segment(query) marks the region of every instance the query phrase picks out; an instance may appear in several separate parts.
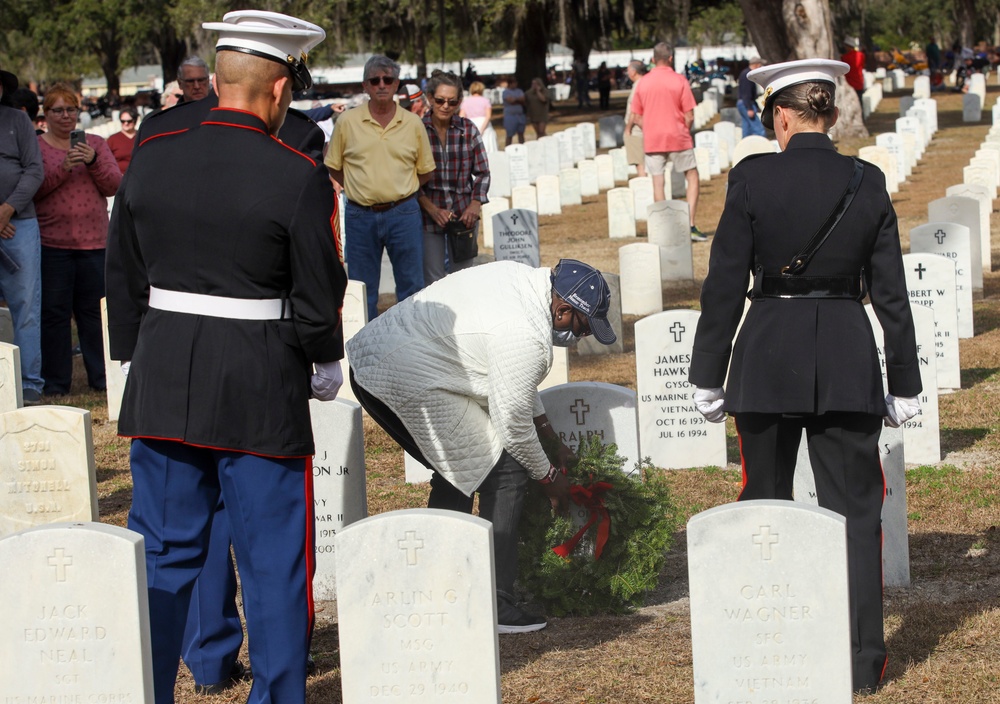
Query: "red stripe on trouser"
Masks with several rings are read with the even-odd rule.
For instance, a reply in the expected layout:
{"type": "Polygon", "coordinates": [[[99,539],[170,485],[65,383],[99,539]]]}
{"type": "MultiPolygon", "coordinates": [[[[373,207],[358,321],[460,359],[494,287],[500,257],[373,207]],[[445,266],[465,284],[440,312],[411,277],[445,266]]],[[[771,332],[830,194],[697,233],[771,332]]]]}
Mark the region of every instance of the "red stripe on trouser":
{"type": "Polygon", "coordinates": [[[306,539],[305,551],[306,565],[306,589],[308,614],[307,647],[311,640],[315,617],[315,610],[313,590],[313,578],[316,570],[315,551],[315,529],[312,457],[307,457],[305,461],[304,485],[306,504],[306,527],[305,531],[306,539]]]}
{"type": "Polygon", "coordinates": [[[737,423],[736,425],[737,437],[740,456],[742,479],[741,491],[737,499],[738,502],[746,488],[747,480],[746,463],[742,447],[742,437],[737,423]]]}

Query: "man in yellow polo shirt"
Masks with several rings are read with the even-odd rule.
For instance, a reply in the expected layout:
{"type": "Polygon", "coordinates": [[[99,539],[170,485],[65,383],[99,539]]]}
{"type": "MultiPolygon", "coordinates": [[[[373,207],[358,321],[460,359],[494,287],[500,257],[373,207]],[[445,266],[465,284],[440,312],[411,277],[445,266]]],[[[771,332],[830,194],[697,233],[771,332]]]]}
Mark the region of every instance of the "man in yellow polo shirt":
{"type": "Polygon", "coordinates": [[[337,122],[325,160],[332,178],[343,187],[347,200],[345,215],[345,255],[349,277],[366,284],[369,321],[377,316],[377,302],[383,250],[388,251],[396,284],[397,300],[401,301],[423,288],[423,233],[421,213],[416,197],[421,186],[429,180],[435,164],[424,125],[417,116],[397,106],[393,98],[398,87],[400,66],[386,56],[374,55],[365,63],[363,87],[370,99],[367,103],[342,114],[337,122]]]}

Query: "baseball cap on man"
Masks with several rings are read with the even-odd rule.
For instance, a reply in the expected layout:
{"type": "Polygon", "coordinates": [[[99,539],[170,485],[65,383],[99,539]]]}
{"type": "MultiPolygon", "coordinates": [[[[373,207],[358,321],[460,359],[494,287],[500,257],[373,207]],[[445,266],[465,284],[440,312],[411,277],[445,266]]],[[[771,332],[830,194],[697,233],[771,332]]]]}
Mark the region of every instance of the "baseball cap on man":
{"type": "Polygon", "coordinates": [[[586,316],[592,333],[599,342],[606,345],[613,344],[617,339],[613,329],[607,318],[610,305],[610,290],[601,273],[593,267],[579,261],[570,259],[561,259],[552,271],[551,279],[554,292],[574,308],[586,316]]]}
{"type": "Polygon", "coordinates": [[[280,63],[288,67],[292,75],[294,92],[305,90],[312,86],[312,79],[307,67],[308,52],[325,39],[326,33],[322,28],[312,23],[279,13],[259,10],[241,10],[225,14],[222,22],[203,22],[203,28],[220,32],[216,47],[217,51],[236,51],[247,53],[280,63]]]}
{"type": "Polygon", "coordinates": [[[412,84],[407,84],[400,89],[400,98],[399,103],[404,109],[408,109],[413,103],[423,97],[423,92],[419,86],[412,84]]]}

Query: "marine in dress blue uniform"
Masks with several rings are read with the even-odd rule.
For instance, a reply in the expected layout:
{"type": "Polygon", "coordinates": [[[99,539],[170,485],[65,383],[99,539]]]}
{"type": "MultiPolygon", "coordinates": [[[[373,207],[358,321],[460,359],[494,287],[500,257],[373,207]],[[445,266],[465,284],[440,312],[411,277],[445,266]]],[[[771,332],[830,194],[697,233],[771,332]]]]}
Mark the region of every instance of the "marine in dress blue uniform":
{"type": "Polygon", "coordinates": [[[293,90],[309,85],[304,53],[325,37],[321,28],[278,13],[243,11],[204,26],[221,31],[218,50],[219,104],[199,125],[160,134],[139,148],[117,198],[110,231],[107,273],[111,357],[131,362],[118,432],[132,438],[133,501],[128,526],[145,536],[156,702],[171,702],[192,589],[206,559],[213,516],[222,498],[242,581],[254,680],[249,702],[305,702],[305,665],[311,621],[312,501],[308,461],[314,451],[308,408],[310,394],[327,401],[336,396],[343,348],[339,313],[346,282],[334,234],[335,198],[324,166],[275,139],[293,90]]]}
{"type": "MultiPolygon", "coordinates": [[[[243,641],[243,628],[236,602],[237,580],[230,552],[231,543],[224,504],[220,504],[212,522],[210,545],[204,566],[193,588],[181,655],[192,674],[197,693],[218,694],[248,677],[249,673],[238,660],[243,641]]],[[[196,127],[202,123],[219,104],[218,96],[213,90],[203,99],[179,104],[173,108],[155,113],[144,121],[138,135],[136,148],[159,135],[196,127]]],[[[301,111],[289,108],[277,136],[285,144],[309,156],[318,162],[322,161],[325,137],[321,128],[301,111]]]]}
{"type": "Polygon", "coordinates": [[[857,193],[836,227],[800,276],[782,276],[782,269],[804,249],[841,199],[855,171],[855,160],[838,154],[826,132],[837,118],[833,101],[834,81],[848,69],[845,63],[827,60],[803,60],[759,68],[748,75],[765,89],[764,125],[775,130],[782,152],[744,160],[730,171],[726,203],[715,237],[701,297],[702,313],[695,338],[690,374],[698,407],[710,421],[724,421],[725,411],[735,416],[745,480],[740,499],[791,499],[797,448],[805,428],[820,505],[847,517],[853,676],[856,691],[877,687],[887,658],[883,634],[880,513],[885,488],[877,443],[884,415],[897,424],[918,411],[916,397],[921,389],[913,325],[907,297],[896,218],[881,170],[865,162],[857,193]],[[861,301],[867,292],[884,332],[889,398],[884,398],[880,368],[871,327],[861,301]],[[759,281],[735,346],[732,341],[742,315],[752,270],[759,281]]]}

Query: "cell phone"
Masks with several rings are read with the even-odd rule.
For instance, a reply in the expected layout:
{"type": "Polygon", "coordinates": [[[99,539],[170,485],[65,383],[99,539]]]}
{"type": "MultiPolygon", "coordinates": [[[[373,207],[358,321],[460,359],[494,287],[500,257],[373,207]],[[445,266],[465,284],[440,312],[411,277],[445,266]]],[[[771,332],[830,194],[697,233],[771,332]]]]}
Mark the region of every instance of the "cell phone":
{"type": "Polygon", "coordinates": [[[80,144],[86,144],[86,136],[84,130],[72,130],[70,133],[70,147],[71,149],[75,147],[80,144]]]}

